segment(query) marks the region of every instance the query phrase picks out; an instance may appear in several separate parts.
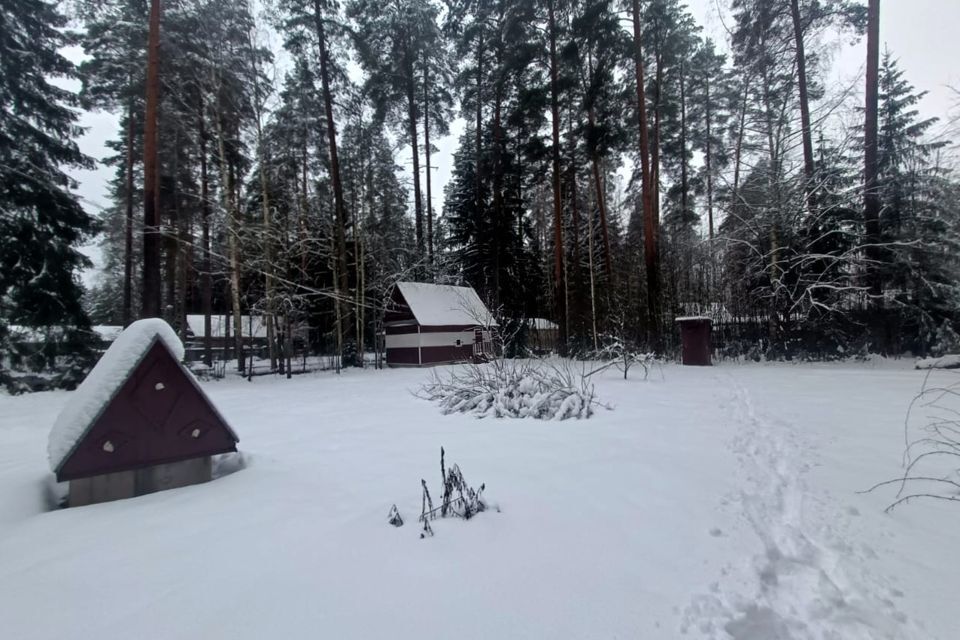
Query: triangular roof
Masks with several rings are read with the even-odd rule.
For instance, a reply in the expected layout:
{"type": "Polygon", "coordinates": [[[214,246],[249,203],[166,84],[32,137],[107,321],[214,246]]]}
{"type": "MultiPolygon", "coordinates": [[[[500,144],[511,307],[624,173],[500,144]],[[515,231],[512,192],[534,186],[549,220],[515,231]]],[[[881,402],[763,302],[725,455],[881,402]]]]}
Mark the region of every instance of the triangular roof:
{"type": "MultiPolygon", "coordinates": [[[[211,427],[226,434],[213,448],[224,449],[224,440],[237,442],[238,438],[206,396],[193,376],[180,363],[184,354],[183,345],[170,326],[161,319],[144,319],[131,324],[110,346],[80,386],[72,394],[54,424],[48,440],[48,456],[51,469],[60,476],[64,466],[71,459],[98,424],[112,434],[116,427],[99,424],[123,416],[121,430],[138,429],[140,423],[149,423],[161,434],[168,419],[178,407],[198,416],[204,433],[211,427]],[[166,391],[171,400],[161,409],[162,416],[154,415],[151,405],[139,406],[133,394],[140,393],[148,387],[157,394],[166,391]]],[[[119,456],[135,466],[161,462],[141,453],[133,460],[128,456],[119,456]]]]}
{"type": "Polygon", "coordinates": [[[497,323],[474,289],[469,287],[412,282],[398,282],[396,286],[419,324],[423,326],[497,326],[497,323]]]}

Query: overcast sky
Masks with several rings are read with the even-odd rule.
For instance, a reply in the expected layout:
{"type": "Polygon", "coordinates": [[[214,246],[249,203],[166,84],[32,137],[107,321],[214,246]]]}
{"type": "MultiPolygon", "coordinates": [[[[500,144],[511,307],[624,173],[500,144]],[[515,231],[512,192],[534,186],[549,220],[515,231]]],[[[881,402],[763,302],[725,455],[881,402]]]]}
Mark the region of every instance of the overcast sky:
{"type": "MultiPolygon", "coordinates": [[[[960,21],[960,0],[883,0],[881,8],[881,40],[899,60],[908,80],[918,89],[929,92],[919,107],[925,117],[946,118],[956,105],[956,99],[949,86],[960,86],[960,36],[956,33],[960,21]]],[[[98,160],[108,154],[105,142],[118,134],[118,120],[114,115],[103,113],[85,113],[81,120],[87,131],[80,141],[82,151],[98,160]]],[[[433,197],[434,213],[442,210],[443,187],[450,178],[453,152],[463,123],[455,122],[448,137],[433,141],[440,151],[430,158],[434,167],[433,197]]],[[[830,52],[835,60],[831,82],[853,84],[861,91],[865,44],[861,42],[855,46],[841,45],[830,52]]],[[[82,170],[72,172],[79,184],[77,191],[89,211],[96,214],[106,203],[106,186],[113,169],[101,166],[92,171],[82,170]]],[[[719,43],[726,43],[726,30],[717,7],[726,5],[728,0],[688,0],[690,10],[704,29],[704,34],[719,43]]],[[[397,161],[404,166],[409,166],[409,147],[397,161]]],[[[87,253],[97,262],[99,254],[93,247],[87,253]]],[[[90,283],[94,273],[87,273],[85,279],[90,283]]]]}

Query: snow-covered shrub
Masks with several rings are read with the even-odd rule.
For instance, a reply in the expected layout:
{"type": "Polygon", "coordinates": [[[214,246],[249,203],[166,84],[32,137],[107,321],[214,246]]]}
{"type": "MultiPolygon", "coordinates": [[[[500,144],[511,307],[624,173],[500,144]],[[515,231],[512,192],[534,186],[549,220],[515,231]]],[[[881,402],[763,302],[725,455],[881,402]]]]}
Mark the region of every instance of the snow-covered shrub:
{"type": "Polygon", "coordinates": [[[444,414],[467,413],[479,417],[548,419],[562,420],[570,418],[583,419],[591,417],[598,402],[594,388],[583,364],[578,369],[571,361],[521,360],[496,360],[490,363],[469,365],[442,373],[434,373],[431,380],[420,389],[419,396],[439,404],[444,414]]]}

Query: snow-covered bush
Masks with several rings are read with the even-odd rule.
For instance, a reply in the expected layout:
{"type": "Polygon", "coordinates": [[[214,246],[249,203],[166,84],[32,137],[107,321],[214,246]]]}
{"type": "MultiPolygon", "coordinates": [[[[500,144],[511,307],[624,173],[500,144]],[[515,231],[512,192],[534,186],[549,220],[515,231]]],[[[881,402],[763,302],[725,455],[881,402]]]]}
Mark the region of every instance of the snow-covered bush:
{"type": "Polygon", "coordinates": [[[467,413],[478,417],[551,419],[562,420],[570,418],[583,419],[591,417],[598,402],[590,376],[583,365],[578,366],[567,360],[550,361],[544,360],[496,360],[490,363],[469,365],[441,373],[434,373],[431,380],[420,389],[419,396],[439,404],[444,414],[467,413]]]}

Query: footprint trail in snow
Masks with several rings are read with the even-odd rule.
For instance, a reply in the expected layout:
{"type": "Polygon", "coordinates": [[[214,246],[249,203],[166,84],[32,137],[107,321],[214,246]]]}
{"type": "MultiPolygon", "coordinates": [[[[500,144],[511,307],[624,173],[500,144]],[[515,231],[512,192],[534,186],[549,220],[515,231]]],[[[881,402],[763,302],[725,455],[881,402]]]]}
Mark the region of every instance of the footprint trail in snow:
{"type": "Polygon", "coordinates": [[[811,490],[806,477],[818,455],[795,426],[758,411],[747,389],[731,378],[733,396],[728,407],[736,431],[729,445],[739,462],[739,493],[727,500],[727,508],[735,509],[745,535],[755,534],[761,543],[759,552],[741,566],[725,566],[716,582],[705,593],[695,596],[682,614],[680,631],[685,635],[722,640],[882,640],[929,639],[929,633],[898,610],[893,598],[898,592],[892,583],[870,572],[872,549],[857,543],[856,523],[851,512],[843,509],[829,495],[811,490]]]}

